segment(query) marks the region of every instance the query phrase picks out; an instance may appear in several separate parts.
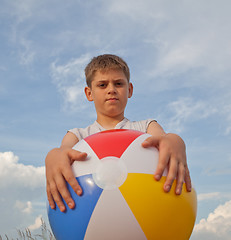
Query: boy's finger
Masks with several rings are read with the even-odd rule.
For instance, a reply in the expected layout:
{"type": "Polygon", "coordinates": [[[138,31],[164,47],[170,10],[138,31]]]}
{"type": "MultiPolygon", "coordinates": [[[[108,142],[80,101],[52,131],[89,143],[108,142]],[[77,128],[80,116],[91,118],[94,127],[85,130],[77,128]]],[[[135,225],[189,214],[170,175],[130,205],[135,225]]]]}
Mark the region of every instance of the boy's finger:
{"type": "Polygon", "coordinates": [[[72,171],[71,167],[66,168],[68,167],[66,167],[63,172],[63,175],[65,179],[69,184],[77,195],[81,196],[82,192],[81,186],[79,184],[77,180],[74,175],[73,171],[72,171]]]}
{"type": "Polygon", "coordinates": [[[165,192],[169,192],[171,189],[172,184],[176,177],[178,169],[178,166],[177,161],[173,161],[173,159],[171,159],[168,172],[166,180],[164,186],[164,190],[165,192]]]}
{"type": "Polygon", "coordinates": [[[47,197],[49,204],[51,208],[51,209],[55,209],[55,203],[52,196],[50,189],[48,184],[47,183],[47,188],[46,189],[47,193],[47,197]]]}
{"type": "Polygon", "coordinates": [[[190,175],[188,167],[186,165],[185,176],[185,180],[186,188],[188,192],[191,192],[192,187],[190,175]]]}
{"type": "Polygon", "coordinates": [[[73,209],[75,206],[74,200],[71,197],[70,193],[67,188],[67,184],[63,176],[62,175],[56,178],[56,180],[57,188],[64,201],[65,201],[69,208],[73,209]]]}
{"type": "Polygon", "coordinates": [[[59,208],[61,212],[63,212],[67,209],[66,208],[64,204],[57,188],[56,184],[53,182],[54,183],[50,183],[50,191],[53,199],[59,208]]]}
{"type": "Polygon", "coordinates": [[[162,151],[159,151],[159,157],[158,162],[155,173],[154,174],[155,179],[158,181],[160,180],[163,174],[163,173],[167,166],[169,161],[170,156],[168,152],[163,149],[162,151]]]}
{"type": "Polygon", "coordinates": [[[180,195],[182,191],[182,187],[184,182],[185,174],[185,167],[181,162],[178,166],[178,171],[177,182],[175,192],[178,195],[180,195]]]}

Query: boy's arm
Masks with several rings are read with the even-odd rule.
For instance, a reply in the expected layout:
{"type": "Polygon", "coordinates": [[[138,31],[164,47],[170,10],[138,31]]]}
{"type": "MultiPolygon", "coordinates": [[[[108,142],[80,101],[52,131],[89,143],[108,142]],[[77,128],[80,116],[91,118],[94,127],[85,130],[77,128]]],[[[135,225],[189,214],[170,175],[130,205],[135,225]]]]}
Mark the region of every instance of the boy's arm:
{"type": "Polygon", "coordinates": [[[74,201],[71,197],[66,185],[66,180],[78,195],[82,195],[82,190],[77,181],[75,177],[71,168],[71,164],[76,160],[83,160],[86,158],[87,154],[72,149],[73,146],[78,142],[78,138],[72,133],[68,132],[64,137],[62,141],[61,147],[53,149],[48,153],[45,161],[46,169],[47,193],[48,201],[52,209],[56,208],[55,207],[55,201],[61,211],[65,211],[65,206],[62,200],[62,197],[70,208],[74,208],[75,205],[74,201]]]}
{"type": "Polygon", "coordinates": [[[184,141],[178,135],[170,133],[166,134],[160,125],[156,122],[151,122],[148,127],[147,132],[153,136],[150,137],[143,142],[143,147],[147,147],[154,146],[158,148],[159,152],[159,160],[155,174],[155,179],[159,181],[161,177],[165,168],[168,167],[168,172],[166,180],[164,185],[164,189],[167,193],[169,191],[175,178],[177,182],[175,190],[176,194],[181,194],[182,186],[185,180],[187,190],[191,192],[191,181],[187,164],[186,157],[186,150],[184,141]]]}

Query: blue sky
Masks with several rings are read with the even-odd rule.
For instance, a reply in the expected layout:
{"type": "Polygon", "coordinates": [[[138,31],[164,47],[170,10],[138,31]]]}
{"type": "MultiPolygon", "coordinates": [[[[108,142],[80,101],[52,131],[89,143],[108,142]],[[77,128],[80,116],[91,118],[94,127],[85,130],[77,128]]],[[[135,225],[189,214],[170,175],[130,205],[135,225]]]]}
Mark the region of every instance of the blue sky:
{"type": "Polygon", "coordinates": [[[185,140],[187,147],[187,155],[192,179],[198,194],[198,214],[195,228],[191,240],[229,239],[231,232],[231,153],[230,149],[231,131],[231,30],[230,1],[222,0],[201,1],[183,0],[169,1],[146,0],[138,1],[126,0],[108,1],[104,0],[86,1],[77,0],[57,1],[20,0],[14,1],[1,0],[0,17],[0,116],[0,213],[0,234],[14,235],[15,229],[28,227],[32,230],[38,228],[40,215],[47,221],[46,212],[45,178],[44,159],[50,149],[59,145],[67,130],[76,127],[85,127],[95,120],[94,108],[84,97],[82,89],[85,85],[83,71],[85,66],[92,57],[104,53],[111,53],[119,55],[127,61],[131,71],[131,80],[134,85],[134,94],[127,106],[126,116],[132,120],[140,120],[148,118],[155,118],[167,132],[177,133],[185,140]]]}

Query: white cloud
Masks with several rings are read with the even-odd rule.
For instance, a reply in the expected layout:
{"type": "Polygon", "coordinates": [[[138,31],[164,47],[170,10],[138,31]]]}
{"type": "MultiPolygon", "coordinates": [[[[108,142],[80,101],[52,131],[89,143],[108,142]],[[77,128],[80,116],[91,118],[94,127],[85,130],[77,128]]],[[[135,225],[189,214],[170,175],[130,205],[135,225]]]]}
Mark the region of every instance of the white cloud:
{"type": "MultiPolygon", "coordinates": [[[[107,17],[112,19],[119,17],[124,20],[124,26],[128,27],[127,23],[131,25],[128,30],[131,34],[130,42],[138,34],[142,36],[142,41],[138,46],[149,50],[145,54],[145,63],[148,63],[143,74],[154,85],[156,90],[160,90],[171,89],[174,84],[178,86],[187,86],[210,87],[219,81],[219,87],[224,84],[230,86],[230,79],[227,74],[230,70],[231,66],[231,48],[229,39],[231,38],[230,27],[227,23],[231,21],[231,16],[228,10],[231,5],[229,1],[218,2],[214,1],[208,6],[206,1],[199,2],[191,1],[179,1],[175,2],[169,1],[152,1],[148,0],[144,1],[124,1],[120,0],[115,3],[111,3],[105,2],[107,17]],[[189,77],[193,72],[195,74],[193,79],[178,80],[179,77],[186,73],[189,77]]],[[[133,48],[128,54],[133,54],[139,59],[134,53],[140,48],[133,48]]],[[[115,27],[115,23],[110,22],[115,27]]],[[[126,32],[123,27],[122,32],[126,32]]]]}
{"type": "Polygon", "coordinates": [[[27,39],[23,37],[22,36],[19,40],[19,42],[21,46],[21,48],[19,52],[19,58],[20,64],[24,65],[28,65],[32,63],[33,63],[36,53],[32,45],[32,42],[27,39]]]}
{"type": "Polygon", "coordinates": [[[207,219],[201,219],[199,223],[195,225],[192,240],[202,239],[205,240],[216,240],[230,240],[231,232],[231,200],[229,201],[228,201],[224,204],[217,207],[213,212],[209,214],[207,219]]]}
{"type": "Polygon", "coordinates": [[[1,192],[0,201],[0,210],[1,214],[0,225],[0,232],[5,233],[16,228],[24,228],[30,224],[27,224],[35,220],[35,213],[38,217],[38,212],[43,213],[45,212],[45,208],[41,206],[37,203],[46,201],[45,192],[45,167],[36,167],[32,165],[25,165],[19,162],[19,158],[12,152],[0,152],[0,188],[1,192]]]}
{"type": "Polygon", "coordinates": [[[223,160],[223,161],[221,166],[210,166],[212,167],[207,166],[202,173],[208,176],[225,176],[225,175],[229,176],[230,175],[231,177],[231,161],[230,161],[227,159],[223,160]]]}
{"type": "Polygon", "coordinates": [[[160,117],[160,118],[169,120],[168,121],[167,125],[166,123],[167,129],[174,129],[174,131],[178,132],[182,132],[185,124],[187,121],[187,123],[201,120],[206,118],[214,114],[218,111],[216,107],[211,105],[207,102],[201,100],[197,100],[190,97],[182,97],[180,98],[179,98],[175,101],[169,103],[167,107],[167,112],[173,113],[171,115],[171,117],[161,116],[160,117]]]}
{"type": "Polygon", "coordinates": [[[85,81],[84,70],[85,66],[88,62],[90,60],[90,56],[87,54],[75,59],[71,59],[68,63],[61,65],[57,65],[57,63],[55,62],[51,64],[51,74],[54,83],[61,94],[63,98],[64,104],[64,108],[67,112],[67,110],[76,111],[84,109],[87,102],[85,99],[84,92],[85,81]]]}
{"type": "Polygon", "coordinates": [[[216,200],[224,200],[231,199],[231,193],[217,192],[210,192],[208,193],[202,193],[198,194],[197,198],[199,202],[200,201],[216,200]]]}
{"type": "Polygon", "coordinates": [[[36,1],[22,0],[24,1],[20,0],[22,1],[11,2],[10,5],[11,9],[10,14],[14,16],[16,18],[17,22],[17,24],[19,24],[21,23],[32,16],[32,12],[35,5],[37,5],[36,1]]]}
{"type": "Polygon", "coordinates": [[[20,210],[21,210],[21,212],[30,214],[32,211],[32,202],[30,201],[28,201],[25,203],[18,200],[16,200],[15,207],[16,208],[20,210]]]}
{"type": "Polygon", "coordinates": [[[218,192],[213,192],[211,193],[206,193],[198,194],[197,198],[199,202],[200,201],[207,200],[209,199],[213,199],[216,198],[220,196],[220,193],[218,192]]]}
{"type": "Polygon", "coordinates": [[[28,36],[33,27],[29,26],[35,22],[32,20],[34,16],[34,11],[38,11],[38,5],[36,1],[32,1],[24,0],[23,1],[9,2],[8,4],[8,8],[10,8],[10,11],[6,13],[11,17],[12,17],[12,23],[9,30],[10,30],[9,38],[10,42],[11,43],[13,48],[15,47],[15,49],[14,53],[18,54],[19,63],[23,65],[28,65],[32,64],[36,56],[37,52],[34,45],[32,40],[28,36]],[[26,23],[26,22],[30,24],[24,24],[26,23]]]}
{"type": "MultiPolygon", "coordinates": [[[[143,1],[143,0],[134,1],[130,0],[125,1],[121,0],[117,0],[119,1],[113,2],[104,1],[104,5],[106,5],[108,16],[110,16],[113,14],[128,17],[130,21],[131,20],[135,22],[144,22],[148,23],[147,20],[155,20],[162,19],[160,20],[166,19],[166,15],[163,10],[162,12],[161,6],[161,2],[157,1],[147,0],[143,1]],[[152,11],[149,10],[152,9],[152,11]]],[[[150,21],[149,24],[151,24],[150,21]]]]}
{"type": "MultiPolygon", "coordinates": [[[[172,131],[180,133],[184,131],[186,126],[191,123],[199,122],[206,119],[219,118],[219,122],[216,126],[217,134],[222,135],[229,135],[231,132],[231,110],[230,93],[220,92],[220,94],[216,96],[212,95],[208,95],[208,97],[204,99],[196,96],[179,97],[175,100],[167,104],[164,110],[162,108],[158,118],[159,120],[164,123],[167,131],[172,131]]],[[[230,174],[230,168],[225,168],[220,174],[230,174]]],[[[211,172],[209,168],[207,168],[207,172],[211,172]]],[[[217,170],[217,175],[219,173],[217,170]]]]}
{"type": "Polygon", "coordinates": [[[29,225],[28,228],[29,230],[33,230],[32,231],[40,228],[42,224],[42,220],[40,219],[42,219],[42,215],[39,215],[35,220],[34,224],[29,225]]]}
{"type": "Polygon", "coordinates": [[[0,189],[5,189],[10,186],[12,187],[13,186],[17,185],[17,187],[23,187],[23,188],[27,187],[32,189],[44,186],[45,171],[45,167],[35,167],[31,165],[26,165],[19,163],[19,158],[16,156],[11,152],[3,152],[5,153],[0,153],[0,189]]]}

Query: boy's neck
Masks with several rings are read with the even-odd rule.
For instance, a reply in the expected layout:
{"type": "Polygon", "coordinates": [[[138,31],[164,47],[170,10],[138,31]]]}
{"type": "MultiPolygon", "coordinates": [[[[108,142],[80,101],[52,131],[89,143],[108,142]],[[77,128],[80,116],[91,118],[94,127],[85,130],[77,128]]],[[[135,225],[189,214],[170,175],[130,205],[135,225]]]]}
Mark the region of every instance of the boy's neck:
{"type": "Polygon", "coordinates": [[[112,117],[114,118],[110,117],[106,117],[104,116],[103,118],[98,116],[96,121],[105,129],[107,130],[114,129],[116,125],[124,119],[124,116],[112,117]]]}

